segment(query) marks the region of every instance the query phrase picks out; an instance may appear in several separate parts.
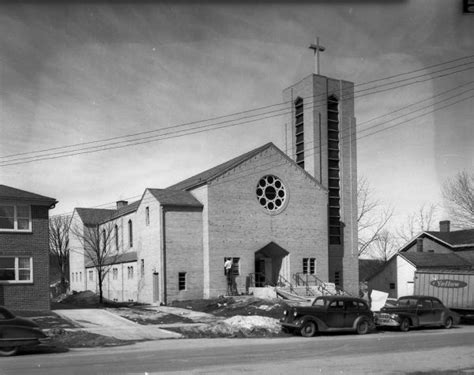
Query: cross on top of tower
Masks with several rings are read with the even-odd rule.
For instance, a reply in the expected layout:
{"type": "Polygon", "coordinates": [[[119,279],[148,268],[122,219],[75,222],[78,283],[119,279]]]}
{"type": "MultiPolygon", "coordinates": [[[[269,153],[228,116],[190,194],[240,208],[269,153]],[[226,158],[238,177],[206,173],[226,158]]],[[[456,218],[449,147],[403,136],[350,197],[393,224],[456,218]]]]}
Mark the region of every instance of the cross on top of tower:
{"type": "Polygon", "coordinates": [[[325,47],[321,46],[319,43],[319,37],[316,38],[316,43],[314,44],[310,44],[310,46],[308,48],[313,50],[314,52],[315,64],[315,74],[320,74],[320,67],[319,54],[320,50],[321,52],[325,51],[325,47]]]}

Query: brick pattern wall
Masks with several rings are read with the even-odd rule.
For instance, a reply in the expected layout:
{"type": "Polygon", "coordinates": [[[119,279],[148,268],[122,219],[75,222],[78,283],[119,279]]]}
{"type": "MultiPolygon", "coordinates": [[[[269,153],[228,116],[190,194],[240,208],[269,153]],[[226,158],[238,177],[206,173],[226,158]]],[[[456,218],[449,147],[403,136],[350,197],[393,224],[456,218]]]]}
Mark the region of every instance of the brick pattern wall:
{"type": "Polygon", "coordinates": [[[246,276],[255,271],[255,253],[272,242],[289,252],[289,274],[302,271],[302,257],[316,257],[318,276],[325,281],[328,277],[327,248],[327,191],[321,187],[305,172],[290,161],[275,148],[270,148],[211,183],[208,188],[209,244],[209,291],[205,291],[210,297],[225,294],[227,285],[223,267],[225,257],[240,257],[240,275],[236,279],[238,291],[245,292],[246,276]],[[274,174],[283,181],[288,191],[288,204],[280,214],[269,215],[256,200],[256,188],[260,178],[268,174],[274,174]]]}
{"type": "Polygon", "coordinates": [[[31,210],[32,220],[32,233],[12,233],[0,232],[0,256],[25,256],[33,258],[33,283],[29,284],[0,284],[0,304],[14,310],[50,310],[49,285],[49,241],[48,237],[49,229],[49,208],[45,206],[32,206],[31,210]]]}
{"type": "MultiPolygon", "coordinates": [[[[160,255],[161,243],[161,208],[159,203],[153,195],[147,190],[144,194],[141,205],[137,209],[134,220],[136,231],[136,238],[134,247],[137,252],[138,266],[141,270],[141,259],[144,259],[144,274],[142,275],[140,269],[137,283],[137,301],[147,303],[159,302],[154,300],[153,281],[154,274],[157,273],[160,277],[161,261],[160,255]],[[146,207],[149,207],[149,215],[150,221],[148,225],[146,223],[146,207]]],[[[159,294],[157,290],[155,294],[159,294]]]]}
{"type": "MultiPolygon", "coordinates": [[[[344,289],[354,294],[358,292],[357,217],[357,201],[356,197],[357,185],[357,176],[356,123],[354,115],[353,82],[338,80],[312,74],[283,91],[283,98],[285,102],[293,103],[298,96],[304,98],[305,104],[304,116],[305,160],[305,169],[326,187],[328,186],[327,107],[327,98],[333,94],[339,99],[340,169],[341,207],[341,219],[344,223],[343,246],[332,245],[328,248],[329,266],[329,280],[334,281],[335,273],[339,272],[344,289]]],[[[286,153],[295,160],[295,136],[294,115],[293,111],[285,118],[286,126],[286,153]]]]}
{"type": "Polygon", "coordinates": [[[174,300],[185,300],[190,299],[203,298],[203,265],[202,260],[203,256],[202,235],[202,210],[188,211],[174,211],[166,210],[165,215],[165,241],[166,263],[166,278],[167,304],[174,300]],[[183,290],[179,290],[179,273],[186,273],[186,288],[183,290]]]}

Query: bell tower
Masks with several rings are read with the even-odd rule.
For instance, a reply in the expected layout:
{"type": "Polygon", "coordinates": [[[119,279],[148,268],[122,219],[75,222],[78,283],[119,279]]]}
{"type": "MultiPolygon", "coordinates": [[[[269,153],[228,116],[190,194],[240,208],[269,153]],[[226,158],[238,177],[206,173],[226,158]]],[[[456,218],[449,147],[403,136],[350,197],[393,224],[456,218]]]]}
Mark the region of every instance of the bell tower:
{"type": "Polygon", "coordinates": [[[356,140],[356,121],[354,115],[354,84],[348,81],[327,77],[319,74],[319,52],[325,49],[316,42],[309,47],[315,53],[315,72],[289,87],[283,91],[283,100],[288,106],[288,114],[286,120],[286,152],[298,165],[320,182],[328,191],[327,207],[321,207],[321,215],[327,215],[329,281],[351,293],[358,293],[358,248],[357,225],[357,163],[356,140]]]}

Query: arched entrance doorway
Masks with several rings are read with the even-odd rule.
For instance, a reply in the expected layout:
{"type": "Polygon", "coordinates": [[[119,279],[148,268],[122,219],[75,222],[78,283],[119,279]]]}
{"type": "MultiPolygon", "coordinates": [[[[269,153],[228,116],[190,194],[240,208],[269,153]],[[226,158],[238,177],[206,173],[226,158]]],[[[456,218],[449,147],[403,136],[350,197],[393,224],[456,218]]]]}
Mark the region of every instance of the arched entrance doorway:
{"type": "Polygon", "coordinates": [[[267,285],[277,285],[280,275],[287,280],[289,280],[289,252],[272,241],[268,245],[255,252],[255,287],[263,287],[267,285]]]}

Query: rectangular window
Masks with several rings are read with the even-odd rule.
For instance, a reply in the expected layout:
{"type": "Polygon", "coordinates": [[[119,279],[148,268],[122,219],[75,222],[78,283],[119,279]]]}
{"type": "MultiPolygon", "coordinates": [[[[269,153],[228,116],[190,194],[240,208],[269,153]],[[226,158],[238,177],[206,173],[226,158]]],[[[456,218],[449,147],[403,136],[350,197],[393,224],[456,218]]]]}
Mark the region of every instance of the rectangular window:
{"type": "Polygon", "coordinates": [[[315,274],[316,272],[316,259],[314,258],[303,258],[303,274],[315,274]]]}
{"type": "Polygon", "coordinates": [[[334,282],[336,286],[340,286],[340,273],[339,271],[335,271],[334,276],[334,282]]]}
{"type": "Polygon", "coordinates": [[[79,275],[79,281],[82,282],[82,272],[80,272],[79,275]]]}
{"type": "Polygon", "coordinates": [[[133,266],[129,266],[128,268],[127,266],[128,275],[128,279],[133,279],[134,275],[134,268],[133,266]]]}
{"type": "Polygon", "coordinates": [[[32,282],[32,257],[0,257],[0,282],[13,283],[21,283],[32,282]]]}
{"type": "Polygon", "coordinates": [[[93,281],[93,270],[89,270],[88,274],[89,276],[89,281],[93,281]]]}
{"type": "Polygon", "coordinates": [[[178,276],[178,287],[179,291],[184,290],[186,290],[186,272],[180,272],[178,276]]]}
{"type": "Polygon", "coordinates": [[[112,271],[113,280],[117,280],[118,278],[118,270],[117,268],[113,268],[112,271]]]}
{"type": "Polygon", "coordinates": [[[141,277],[144,277],[145,272],[145,268],[144,259],[141,259],[141,277]]]}
{"type": "Polygon", "coordinates": [[[150,216],[149,207],[146,207],[145,211],[146,215],[146,225],[148,226],[150,223],[150,216]]]}
{"type": "Polygon", "coordinates": [[[395,289],[395,283],[390,283],[389,286],[390,289],[393,290],[395,289]]]}
{"type": "Polygon", "coordinates": [[[129,246],[130,248],[133,247],[133,225],[132,220],[130,220],[128,221],[129,237],[129,246]]]}
{"type": "Polygon", "coordinates": [[[228,276],[229,272],[230,270],[234,276],[239,276],[240,274],[240,258],[238,257],[224,257],[224,274],[228,276]]]}
{"type": "Polygon", "coordinates": [[[0,231],[31,231],[31,210],[30,206],[12,205],[0,205],[0,231]]]}
{"type": "Polygon", "coordinates": [[[115,235],[114,234],[115,240],[115,246],[118,253],[119,250],[119,230],[118,225],[115,225],[114,229],[115,235]]]}

